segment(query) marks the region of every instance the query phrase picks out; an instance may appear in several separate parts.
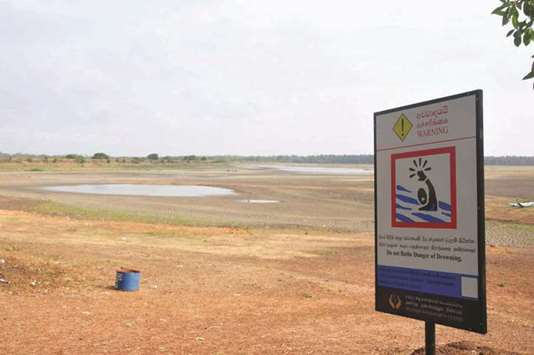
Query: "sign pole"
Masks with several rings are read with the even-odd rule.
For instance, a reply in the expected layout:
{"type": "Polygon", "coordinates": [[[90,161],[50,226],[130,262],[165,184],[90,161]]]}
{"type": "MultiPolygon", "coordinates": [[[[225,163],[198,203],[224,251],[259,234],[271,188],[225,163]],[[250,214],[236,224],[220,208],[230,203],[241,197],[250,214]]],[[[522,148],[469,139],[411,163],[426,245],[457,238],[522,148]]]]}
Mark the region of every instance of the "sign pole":
{"type": "Polygon", "coordinates": [[[435,355],[435,323],[431,321],[425,321],[425,355],[435,355]]]}
{"type": "Polygon", "coordinates": [[[425,353],[435,355],[435,325],[439,324],[484,334],[487,330],[485,263],[483,121],[482,90],[468,92],[382,111],[374,113],[375,287],[375,310],[382,312],[425,321],[425,353]]]}

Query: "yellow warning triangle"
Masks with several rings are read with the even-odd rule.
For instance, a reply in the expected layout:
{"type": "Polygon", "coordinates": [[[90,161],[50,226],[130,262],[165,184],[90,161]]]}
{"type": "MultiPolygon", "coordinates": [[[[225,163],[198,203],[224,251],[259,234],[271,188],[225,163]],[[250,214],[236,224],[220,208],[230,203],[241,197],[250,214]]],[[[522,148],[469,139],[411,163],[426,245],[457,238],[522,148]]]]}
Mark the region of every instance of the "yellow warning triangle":
{"type": "Polygon", "coordinates": [[[409,119],[403,114],[400,114],[402,115],[398,118],[393,127],[393,130],[398,137],[401,141],[404,141],[405,139],[409,134],[413,126],[413,125],[409,119]]]}

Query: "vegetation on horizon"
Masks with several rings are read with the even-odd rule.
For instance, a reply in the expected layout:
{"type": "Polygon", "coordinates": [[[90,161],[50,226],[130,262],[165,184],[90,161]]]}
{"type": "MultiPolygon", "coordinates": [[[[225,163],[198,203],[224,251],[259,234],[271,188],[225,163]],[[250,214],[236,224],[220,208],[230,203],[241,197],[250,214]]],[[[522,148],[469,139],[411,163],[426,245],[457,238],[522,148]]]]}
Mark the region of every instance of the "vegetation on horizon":
{"type": "Polygon", "coordinates": [[[97,153],[95,153],[92,157],[92,159],[107,159],[111,158],[105,153],[99,152],[97,153]]]}
{"type": "MultiPolygon", "coordinates": [[[[82,167],[88,164],[101,167],[107,166],[156,167],[160,165],[169,165],[184,166],[207,163],[255,162],[260,163],[292,163],[315,164],[374,164],[374,158],[373,154],[345,155],[326,154],[322,155],[309,155],[305,156],[297,155],[246,156],[232,155],[200,156],[193,155],[179,156],[165,156],[161,157],[156,153],[152,153],[144,157],[114,157],[104,153],[96,153],[92,157],[75,154],[70,154],[59,156],[20,154],[11,154],[0,153],[0,162],[19,164],[30,164],[27,169],[35,171],[44,171],[42,167],[55,165],[76,164],[82,167]],[[35,170],[35,164],[40,170],[35,170]]],[[[534,156],[485,156],[485,165],[504,165],[511,166],[516,165],[521,166],[534,165],[534,156]]]]}

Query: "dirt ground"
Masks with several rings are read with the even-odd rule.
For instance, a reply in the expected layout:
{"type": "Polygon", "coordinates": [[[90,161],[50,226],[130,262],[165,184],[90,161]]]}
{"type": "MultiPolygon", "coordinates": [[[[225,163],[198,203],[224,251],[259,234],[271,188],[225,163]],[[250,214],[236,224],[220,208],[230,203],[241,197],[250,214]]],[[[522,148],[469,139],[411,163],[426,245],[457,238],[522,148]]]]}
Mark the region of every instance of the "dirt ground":
{"type": "MultiPolygon", "coordinates": [[[[423,322],[374,312],[374,244],[372,226],[372,178],[364,176],[306,176],[238,167],[230,171],[91,173],[0,173],[0,272],[10,283],[0,283],[0,354],[319,354],[410,354],[423,346],[423,322]],[[235,188],[242,195],[283,201],[275,206],[245,205],[234,202],[237,197],[198,199],[119,197],[50,193],[34,190],[35,186],[68,183],[141,181],[145,183],[196,183],[235,188]],[[141,291],[132,293],[113,290],[116,269],[121,267],[136,268],[142,271],[141,291]],[[65,207],[125,211],[140,209],[144,215],[83,213],[65,207]],[[159,224],[156,217],[167,218],[170,213],[177,218],[159,224]],[[46,205],[46,209],[39,207],[51,201],[62,205],[46,205]]],[[[488,234],[487,262],[488,316],[489,333],[483,336],[437,325],[437,339],[442,354],[509,353],[534,354],[534,280],[531,272],[534,268],[534,209],[514,210],[507,205],[514,198],[528,199],[534,169],[495,168],[487,172],[488,234]],[[516,189],[508,189],[511,179],[516,189]]]]}

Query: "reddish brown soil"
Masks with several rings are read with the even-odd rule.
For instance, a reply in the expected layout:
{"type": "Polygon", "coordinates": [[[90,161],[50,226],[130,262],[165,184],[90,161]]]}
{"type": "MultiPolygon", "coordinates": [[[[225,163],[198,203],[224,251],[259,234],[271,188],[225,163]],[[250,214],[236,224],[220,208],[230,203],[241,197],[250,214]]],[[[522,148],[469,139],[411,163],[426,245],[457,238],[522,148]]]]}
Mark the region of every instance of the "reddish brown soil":
{"type": "MultiPolygon", "coordinates": [[[[11,283],[0,285],[0,354],[152,354],[157,353],[194,354],[410,354],[423,344],[423,322],[374,312],[373,240],[370,233],[353,234],[319,233],[169,226],[122,222],[98,222],[36,215],[27,212],[0,210],[0,271],[11,283]],[[126,293],[113,290],[115,270],[123,266],[142,270],[142,289],[138,292],[126,293]]],[[[439,326],[437,330],[438,345],[469,340],[471,348],[467,350],[450,345],[441,349],[441,354],[499,353],[499,349],[527,354],[534,353],[534,280],[531,275],[534,265],[533,248],[516,249],[497,246],[488,249],[488,294],[489,334],[484,336],[439,326]]]]}
{"type": "MultiPolygon", "coordinates": [[[[463,341],[459,342],[455,342],[443,345],[436,348],[436,355],[471,355],[475,354],[480,355],[517,355],[518,353],[514,352],[510,352],[505,350],[499,349],[495,349],[483,346],[478,346],[472,342],[463,341]]],[[[425,355],[425,348],[420,348],[412,353],[412,355],[425,355]]]]}

